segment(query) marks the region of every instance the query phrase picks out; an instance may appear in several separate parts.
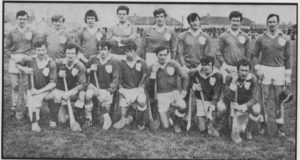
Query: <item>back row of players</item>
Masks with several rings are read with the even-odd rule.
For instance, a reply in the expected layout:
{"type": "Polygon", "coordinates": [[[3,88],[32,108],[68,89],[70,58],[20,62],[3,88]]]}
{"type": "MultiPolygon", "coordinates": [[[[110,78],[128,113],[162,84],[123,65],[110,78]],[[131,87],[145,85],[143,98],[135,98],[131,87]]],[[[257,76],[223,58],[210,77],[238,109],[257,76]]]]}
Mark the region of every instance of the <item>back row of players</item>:
{"type": "MultiPolygon", "coordinates": [[[[162,126],[168,129],[171,124],[176,132],[181,132],[182,127],[189,129],[191,125],[191,115],[196,115],[197,125],[201,132],[206,132],[213,136],[219,136],[220,128],[226,128],[229,120],[232,126],[231,136],[234,142],[238,143],[242,142],[239,132],[246,132],[246,139],[252,139],[251,131],[255,122],[261,121],[261,133],[265,130],[266,125],[260,113],[261,109],[257,95],[258,85],[256,76],[251,73],[251,66],[255,63],[255,72],[261,81],[263,88],[264,105],[269,104],[272,86],[274,91],[277,131],[278,136],[286,136],[283,131],[284,115],[280,97],[291,82],[291,41],[278,29],[279,21],[279,16],[271,13],[267,18],[268,30],[259,36],[251,50],[250,38],[239,28],[243,18],[241,13],[237,11],[231,12],[229,16],[231,27],[220,36],[216,52],[216,58],[221,66],[219,70],[215,66],[215,58],[211,57],[211,39],[200,27],[200,16],[196,13],[191,13],[187,18],[190,28],[177,36],[165,23],[167,14],[163,8],[155,10],[154,15],[156,22],[153,26],[143,32],[140,48],[135,44],[136,28],[128,21],[129,7],[120,5],[117,10],[119,22],[108,30],[107,34],[95,25],[99,18],[93,9],[86,12],[84,19],[87,25],[73,38],[63,29],[64,17],[60,15],[52,16],[53,29],[42,36],[37,35],[34,31],[26,26],[28,15],[25,11],[19,11],[16,15],[18,27],[9,33],[6,38],[6,52],[10,55],[9,70],[12,86],[12,112],[16,114],[16,119],[21,119],[25,112],[15,112],[17,106],[19,81],[21,73],[29,75],[29,82],[27,94],[27,105],[32,126],[32,131],[41,132],[38,122],[40,118],[40,109],[44,101],[48,102],[51,118],[49,127],[56,128],[58,122],[66,122],[68,118],[66,105],[69,100],[73,101],[77,121],[81,121],[80,117],[84,113],[86,125],[92,125],[92,111],[93,107],[101,106],[103,113],[103,129],[108,130],[112,125],[116,128],[122,128],[136,118],[127,110],[134,107],[140,115],[137,119],[138,129],[144,129],[146,124],[146,112],[150,102],[157,102],[157,108],[162,126]],[[113,125],[110,112],[114,96],[118,91],[118,105],[121,109],[122,118],[113,125]],[[190,97],[196,97],[196,111],[191,114],[188,110],[194,111],[191,107],[191,101],[190,97]],[[176,81],[179,76],[181,81],[176,81]],[[233,118],[228,118],[230,114],[233,118]],[[93,101],[96,96],[97,100],[93,101]]],[[[71,126],[73,130],[80,130],[80,126],[71,126]]]]}

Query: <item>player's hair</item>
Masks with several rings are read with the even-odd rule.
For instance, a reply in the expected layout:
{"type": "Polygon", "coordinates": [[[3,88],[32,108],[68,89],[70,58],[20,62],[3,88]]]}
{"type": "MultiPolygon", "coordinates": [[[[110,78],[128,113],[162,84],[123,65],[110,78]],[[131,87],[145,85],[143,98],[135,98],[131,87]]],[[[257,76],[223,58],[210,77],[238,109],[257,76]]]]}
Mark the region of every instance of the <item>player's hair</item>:
{"type": "Polygon", "coordinates": [[[159,8],[155,10],[154,10],[153,14],[155,18],[158,14],[159,14],[163,13],[165,18],[166,16],[167,18],[167,13],[166,12],[163,8],[159,8]]]}
{"type": "Polygon", "coordinates": [[[106,46],[108,49],[109,51],[112,47],[112,42],[103,40],[102,40],[98,42],[97,45],[97,49],[99,49],[101,47],[102,48],[106,46]]]}
{"type": "Polygon", "coordinates": [[[266,22],[268,25],[268,20],[272,17],[276,17],[277,19],[278,24],[280,21],[279,15],[275,14],[269,14],[267,18],[267,22],[266,22]]]}
{"type": "Polygon", "coordinates": [[[67,44],[65,50],[66,52],[66,50],[75,48],[76,52],[77,55],[80,49],[80,47],[75,43],[71,42],[67,44]]]}
{"type": "Polygon", "coordinates": [[[229,18],[230,22],[232,18],[235,17],[240,17],[241,22],[243,19],[242,13],[238,11],[232,11],[229,16],[229,18]]]}
{"type": "Polygon", "coordinates": [[[65,20],[64,16],[60,14],[55,14],[57,15],[53,15],[51,18],[51,21],[54,22],[56,22],[60,20],[60,19],[64,20],[62,21],[65,22],[65,20]]]}
{"type": "Polygon", "coordinates": [[[249,61],[246,59],[240,59],[242,60],[238,61],[237,68],[238,71],[240,68],[240,66],[249,66],[249,70],[250,70],[252,66],[250,62],[251,61],[249,61]]]}
{"type": "Polygon", "coordinates": [[[119,11],[120,10],[125,10],[128,16],[129,12],[129,8],[126,6],[122,5],[118,7],[117,10],[117,14],[119,11]]]}
{"type": "Polygon", "coordinates": [[[16,13],[16,18],[17,20],[18,16],[23,16],[27,15],[27,19],[28,17],[28,13],[25,11],[23,10],[21,10],[16,13]]]}
{"type": "Polygon", "coordinates": [[[126,42],[125,50],[127,51],[132,50],[136,51],[137,50],[137,46],[135,42],[131,40],[126,42]]]}
{"type": "Polygon", "coordinates": [[[98,22],[98,18],[97,13],[93,10],[92,9],[88,10],[85,14],[85,16],[84,20],[86,24],[87,22],[86,18],[89,16],[94,16],[95,17],[95,21],[98,22]]]}
{"type": "Polygon", "coordinates": [[[198,18],[200,22],[200,16],[196,13],[192,13],[188,15],[187,19],[188,23],[193,22],[197,19],[195,18],[198,18]]]}
{"type": "Polygon", "coordinates": [[[39,40],[35,42],[34,45],[34,49],[42,47],[44,44],[47,49],[47,45],[46,41],[42,40],[39,40]]]}
{"type": "Polygon", "coordinates": [[[200,63],[203,65],[206,65],[210,63],[211,62],[212,62],[212,66],[214,66],[214,62],[215,62],[214,58],[211,56],[205,56],[200,59],[200,63]]]}
{"type": "Polygon", "coordinates": [[[169,49],[163,46],[159,46],[161,47],[156,48],[154,52],[158,55],[158,53],[164,50],[167,50],[167,53],[169,53],[169,49]]]}

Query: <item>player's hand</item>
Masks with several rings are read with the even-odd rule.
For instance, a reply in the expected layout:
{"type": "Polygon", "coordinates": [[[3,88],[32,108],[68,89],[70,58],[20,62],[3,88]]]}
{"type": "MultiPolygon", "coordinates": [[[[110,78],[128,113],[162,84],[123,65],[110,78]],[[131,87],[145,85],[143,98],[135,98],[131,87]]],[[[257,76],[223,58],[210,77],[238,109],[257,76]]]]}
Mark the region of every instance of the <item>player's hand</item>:
{"type": "Polygon", "coordinates": [[[264,74],[263,73],[260,65],[255,65],[255,68],[254,66],[256,73],[256,74],[258,78],[259,81],[262,81],[264,78],[264,74]]]}
{"type": "Polygon", "coordinates": [[[94,71],[98,70],[97,69],[97,64],[92,64],[91,66],[91,70],[94,71]]]}
{"type": "Polygon", "coordinates": [[[66,77],[66,71],[64,70],[60,70],[58,74],[60,78],[61,76],[62,78],[66,77]]]}
{"type": "Polygon", "coordinates": [[[140,87],[138,89],[137,87],[137,92],[140,93],[144,93],[144,88],[140,87]]]}
{"type": "Polygon", "coordinates": [[[30,90],[30,92],[32,96],[34,95],[41,94],[38,92],[40,91],[33,88],[30,90]]]}
{"type": "Polygon", "coordinates": [[[184,72],[190,72],[192,70],[190,69],[185,66],[183,66],[182,69],[184,72]]]}
{"type": "Polygon", "coordinates": [[[64,93],[62,97],[62,99],[66,100],[70,99],[70,96],[73,95],[72,91],[68,91],[64,93]]]}
{"type": "Polygon", "coordinates": [[[186,97],[187,93],[187,91],[186,90],[182,90],[180,94],[181,97],[184,98],[186,97]]]}
{"type": "Polygon", "coordinates": [[[33,69],[28,67],[24,67],[23,70],[24,73],[28,75],[33,75],[33,69]]]}
{"type": "Polygon", "coordinates": [[[155,73],[156,74],[159,68],[159,65],[158,64],[154,64],[152,67],[152,73],[155,73]]]}
{"type": "Polygon", "coordinates": [[[192,89],[195,91],[202,91],[202,88],[200,84],[197,84],[193,83],[192,89]]]}
{"type": "Polygon", "coordinates": [[[121,88],[117,91],[122,95],[124,95],[124,88],[121,88]]]}
{"type": "Polygon", "coordinates": [[[232,74],[231,72],[232,79],[231,83],[234,84],[236,84],[238,79],[238,74],[233,72],[232,74]]]}

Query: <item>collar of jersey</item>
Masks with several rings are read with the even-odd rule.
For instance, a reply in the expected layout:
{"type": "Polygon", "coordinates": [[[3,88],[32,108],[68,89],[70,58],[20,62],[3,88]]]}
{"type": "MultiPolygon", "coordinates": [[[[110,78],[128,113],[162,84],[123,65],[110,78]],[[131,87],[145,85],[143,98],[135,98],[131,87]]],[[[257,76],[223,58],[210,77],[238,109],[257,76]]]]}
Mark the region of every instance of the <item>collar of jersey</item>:
{"type": "Polygon", "coordinates": [[[52,60],[46,55],[45,54],[46,58],[42,63],[41,61],[41,66],[38,65],[37,57],[35,54],[33,57],[35,60],[39,69],[42,69],[46,67],[46,66],[49,62],[50,61],[52,60]]]}
{"type": "Polygon", "coordinates": [[[119,23],[118,21],[117,26],[124,26],[125,25],[127,27],[131,26],[131,22],[128,20],[127,19],[124,23],[124,25],[121,25],[120,21],[119,23]]]}
{"type": "Polygon", "coordinates": [[[200,34],[202,33],[202,29],[200,28],[196,31],[198,32],[193,32],[191,28],[190,28],[186,31],[189,32],[195,37],[200,34]]]}
{"type": "Polygon", "coordinates": [[[73,64],[69,67],[67,64],[67,60],[68,59],[64,58],[63,63],[69,70],[73,68],[75,65],[75,64],[79,63],[79,60],[78,59],[74,60],[73,64]]]}
{"type": "Polygon", "coordinates": [[[108,55],[108,57],[103,61],[100,56],[101,55],[97,55],[97,59],[98,58],[101,65],[103,65],[107,63],[112,57],[112,55],[108,55]]]}
{"type": "Polygon", "coordinates": [[[282,31],[278,29],[276,30],[278,31],[276,31],[274,36],[271,34],[269,30],[267,30],[265,31],[265,35],[266,35],[273,39],[277,37],[279,35],[283,35],[282,31]]]}
{"type": "Polygon", "coordinates": [[[136,56],[136,58],[134,62],[130,62],[130,64],[126,59],[122,60],[125,61],[127,65],[131,68],[133,68],[136,63],[140,60],[142,59],[138,56],[136,56]]]}

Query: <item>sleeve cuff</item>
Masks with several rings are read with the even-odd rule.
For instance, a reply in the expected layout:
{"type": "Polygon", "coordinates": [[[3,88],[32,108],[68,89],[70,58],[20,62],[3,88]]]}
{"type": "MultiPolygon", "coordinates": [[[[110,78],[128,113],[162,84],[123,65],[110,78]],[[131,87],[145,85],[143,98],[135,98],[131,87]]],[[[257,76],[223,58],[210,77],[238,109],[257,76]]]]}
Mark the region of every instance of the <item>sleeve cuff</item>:
{"type": "Polygon", "coordinates": [[[230,84],[229,89],[233,91],[236,91],[237,89],[237,85],[235,84],[230,84]]]}

